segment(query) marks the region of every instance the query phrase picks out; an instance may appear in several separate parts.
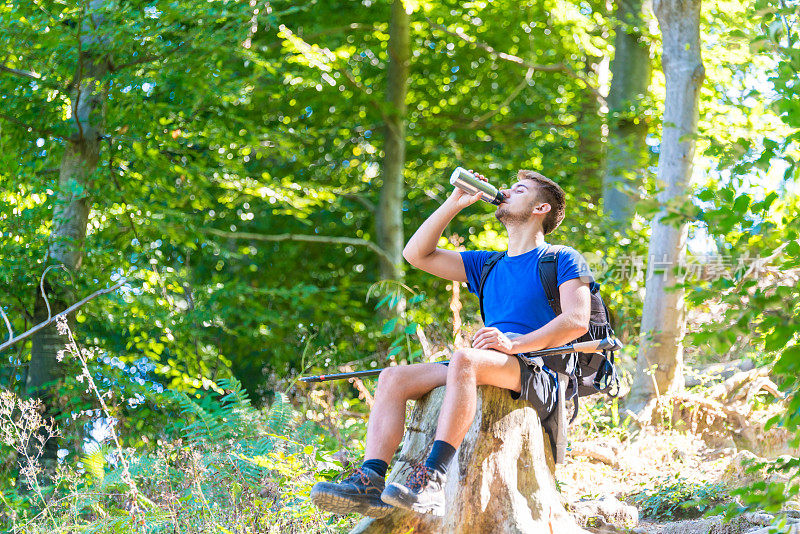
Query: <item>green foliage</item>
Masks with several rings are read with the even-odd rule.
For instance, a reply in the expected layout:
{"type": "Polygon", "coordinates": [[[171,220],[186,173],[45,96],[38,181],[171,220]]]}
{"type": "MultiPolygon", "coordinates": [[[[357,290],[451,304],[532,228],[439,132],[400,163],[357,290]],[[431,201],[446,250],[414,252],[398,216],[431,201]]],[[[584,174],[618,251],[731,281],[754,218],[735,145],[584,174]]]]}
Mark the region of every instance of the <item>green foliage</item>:
{"type": "MultiPolygon", "coordinates": [[[[311,460],[329,463],[319,450],[354,445],[363,434],[365,407],[349,384],[330,386],[333,400],[309,400],[342,425],[341,434],[298,419],[287,382],[308,366],[383,365],[387,356],[412,363],[421,355],[413,336],[418,324],[435,329],[449,341],[448,282],[411,269],[401,283],[379,280],[377,257],[369,247],[323,241],[343,237],[377,243],[383,144],[390,2],[270,2],[256,10],[247,2],[184,0],[169,2],[96,2],[100,36],[86,48],[79,44],[88,3],[68,0],[6,3],[0,8],[3,69],[0,75],[0,301],[18,333],[33,325],[39,275],[47,261],[58,192],[88,196],[89,220],[82,267],[71,280],[60,273],[71,297],[83,296],[118,275],[128,279],[125,289],[92,302],[75,315],[82,336],[101,349],[91,366],[104,390],[125,399],[114,411],[128,444],[141,451],[132,469],[145,490],[173,481],[190,528],[219,512],[207,509],[208,494],[232,506],[255,493],[259,476],[281,481],[293,493],[291,473],[308,473],[311,460]],[[107,92],[99,160],[87,184],[58,183],[63,154],[75,131],[73,90],[87,58],[101,57],[111,67],[100,81],[107,92]],[[377,304],[363,302],[377,286],[382,290],[377,304]],[[293,240],[297,233],[324,239],[313,243],[293,240]],[[388,314],[405,298],[405,313],[388,314]],[[198,484],[181,472],[203,473],[198,484]],[[156,384],[168,388],[163,396],[152,393],[156,384]],[[256,409],[272,399],[269,411],[256,409]]],[[[412,14],[403,219],[407,236],[447,195],[446,171],[456,164],[481,170],[497,185],[507,184],[519,168],[534,168],[559,182],[567,193],[567,219],[547,241],[569,244],[587,255],[616,321],[616,330],[630,348],[636,347],[645,278],[625,275],[635,257],[647,257],[648,217],[660,208],[654,174],[664,83],[657,71],[639,119],[651,124],[649,168],[630,191],[644,198],[630,229],[617,230],[599,212],[606,121],[594,88],[601,84],[604,59],[611,56],[614,22],[604,1],[417,3],[412,14]],[[510,62],[490,50],[520,57],[510,62]],[[524,63],[549,66],[529,70],[524,63]]],[[[797,221],[798,128],[796,2],[714,0],[703,3],[705,83],[701,94],[696,176],[707,177],[690,203],[668,206],[668,220],[690,223],[690,238],[709,234],[712,247],[738,261],[773,255],[781,272],[800,266],[797,221]]],[[[687,301],[694,311],[708,311],[712,302],[726,306],[721,319],[689,333],[686,345],[711,359],[737,346],[772,366],[789,406],[773,423],[800,432],[797,282],[789,277],[746,277],[686,281],[687,301]]],[[[504,231],[487,206],[478,204],[454,220],[440,246],[499,249],[505,245],[504,231]]],[[[55,390],[70,460],[82,454],[83,431],[70,420],[97,408],[66,362],[55,390]]],[[[69,506],[99,530],[116,528],[121,505],[85,492],[69,506]]],[[[86,460],[79,487],[125,488],[116,462],[95,451],[86,460]]],[[[23,392],[31,346],[27,342],[3,354],[0,383],[23,392]]],[[[782,491],[797,493],[796,476],[785,489],[766,484],[742,499],[749,506],[779,506],[782,491]]],[[[590,409],[601,433],[627,432],[616,404],[590,409]]],[[[293,499],[276,494],[261,498],[259,513],[273,520],[293,499]]],[[[34,506],[15,491],[3,486],[0,495],[16,509],[34,506]]],[[[466,323],[478,321],[477,299],[463,298],[466,323]]],[[[646,32],[658,63],[659,37],[646,32]]],[[[153,522],[165,520],[159,503],[152,511],[153,522]]],[[[297,504],[298,518],[312,514],[297,504]]]]}
{"type": "MultiPolygon", "coordinates": [[[[91,208],[84,260],[73,289],[76,295],[85,294],[116,272],[130,279],[129,290],[84,308],[83,333],[128,365],[144,356],[156,364],[155,374],[167,387],[193,393],[206,381],[233,374],[260,403],[274,393],[263,380],[291,373],[307,340],[313,336],[312,355],[325,353],[333,362],[376,361],[388,352],[412,360],[417,357],[407,340],[382,333],[383,320],[362,299],[379,279],[377,258],[368,247],[267,240],[250,237],[300,234],[377,240],[373,214],[380,195],[389,1],[303,4],[280,0],[256,12],[248,3],[183,0],[166,5],[102,3],[101,39],[91,49],[114,65],[103,80],[108,90],[99,162],[87,190],[91,208]]],[[[447,193],[445,170],[457,163],[483,170],[496,182],[507,182],[518,167],[538,168],[564,185],[575,208],[570,227],[556,238],[583,246],[594,240],[571,235],[589,221],[600,187],[602,117],[590,85],[598,84],[593,62],[609,52],[605,4],[592,1],[577,7],[550,1],[522,6],[508,1],[458,6],[424,2],[411,17],[412,63],[409,98],[404,225],[413,230],[447,193]],[[468,42],[472,38],[554,69],[530,71],[468,42]],[[460,27],[470,39],[453,36],[460,27]]],[[[72,0],[48,6],[19,2],[3,7],[4,19],[15,21],[0,32],[6,70],[0,80],[5,111],[0,162],[0,217],[6,229],[0,237],[0,303],[12,302],[15,331],[24,330],[33,307],[36,284],[46,253],[64,145],[72,130],[70,87],[78,75],[78,32],[86,17],[83,4],[72,0]]],[[[426,324],[447,322],[446,282],[412,271],[405,283],[429,297],[418,305],[426,324]]],[[[480,206],[459,218],[449,230],[479,244],[494,243],[500,225],[480,206]]],[[[28,352],[27,346],[1,380],[18,383],[28,352]]],[[[477,319],[473,303],[467,320],[477,319]]]]}
{"type": "Polygon", "coordinates": [[[129,469],[104,445],[80,458],[80,468],[67,464],[62,467],[54,485],[46,489],[49,502],[63,502],[64,506],[53,506],[45,511],[3,486],[0,492],[11,514],[0,516],[0,525],[14,532],[38,532],[47,529],[101,533],[120,532],[244,532],[254,528],[262,532],[334,533],[353,525],[353,517],[322,517],[307,499],[319,465],[326,472],[336,467],[331,451],[324,448],[319,430],[307,421],[298,427],[301,416],[283,394],[277,396],[269,409],[260,410],[253,407],[247,394],[237,380],[220,380],[213,388],[222,392],[194,401],[183,392],[167,391],[161,398],[165,410],[174,410],[185,423],[170,429],[152,447],[126,450],[129,469]],[[130,512],[132,503],[121,498],[136,494],[136,512],[130,512]]]}
{"type": "Polygon", "coordinates": [[[619,409],[619,399],[602,398],[602,399],[581,399],[580,409],[585,410],[588,414],[589,422],[583,424],[584,428],[587,434],[614,437],[622,441],[633,438],[638,431],[631,428],[631,417],[627,416],[623,419],[620,418],[619,409]]]}
{"type": "Polygon", "coordinates": [[[422,359],[422,351],[421,347],[412,348],[412,337],[416,334],[419,323],[411,318],[420,314],[416,312],[417,305],[425,301],[425,295],[416,292],[404,284],[389,280],[374,284],[367,293],[367,301],[374,291],[386,294],[378,301],[374,308],[378,313],[384,312],[390,315],[381,328],[381,335],[393,338],[386,358],[411,363],[422,359]],[[404,308],[404,314],[393,316],[401,302],[404,308]]]}
{"type": "Polygon", "coordinates": [[[670,520],[699,517],[706,513],[714,506],[722,502],[728,501],[730,497],[724,485],[692,482],[676,475],[670,478],[656,481],[654,490],[647,489],[633,495],[629,496],[629,501],[638,508],[641,517],[660,520],[670,520]]]}
{"type": "MultiPolygon", "coordinates": [[[[718,252],[729,257],[735,276],[711,280],[687,280],[688,300],[703,312],[721,304],[722,314],[709,325],[688,336],[690,343],[713,355],[739,349],[754,356],[758,365],[771,365],[774,379],[785,396],[786,410],[768,422],[767,427],[780,425],[792,432],[791,447],[800,446],[800,372],[797,333],[800,329],[800,284],[796,275],[800,260],[799,236],[796,222],[800,216],[800,198],[797,187],[798,133],[800,110],[795,89],[797,52],[800,42],[793,29],[798,20],[795,2],[777,3],[758,0],[743,6],[746,19],[754,22],[741,27],[734,38],[747,45],[752,57],[745,60],[752,65],[769,64],[763,87],[753,87],[738,106],[746,107],[756,105],[764,113],[753,115],[750,109],[744,116],[773,121],[763,137],[730,139],[730,144],[710,144],[709,153],[719,158],[717,172],[728,178],[720,183],[709,182],[699,189],[697,196],[703,207],[701,218],[718,252]],[[761,190],[751,187],[754,179],[774,184],[773,190],[761,190]]],[[[742,503],[727,508],[729,517],[739,514],[745,509],[777,512],[800,494],[800,484],[796,462],[779,459],[763,465],[790,482],[764,480],[732,492],[742,503]]]]}

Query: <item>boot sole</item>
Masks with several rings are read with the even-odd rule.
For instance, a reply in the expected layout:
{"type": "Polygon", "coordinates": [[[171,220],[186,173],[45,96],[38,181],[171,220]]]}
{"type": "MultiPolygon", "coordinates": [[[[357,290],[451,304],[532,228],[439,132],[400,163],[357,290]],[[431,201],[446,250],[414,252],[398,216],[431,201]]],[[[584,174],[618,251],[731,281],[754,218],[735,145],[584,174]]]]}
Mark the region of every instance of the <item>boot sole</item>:
{"type": "Polygon", "coordinates": [[[384,490],[381,496],[382,501],[394,506],[419,513],[428,514],[432,514],[440,517],[444,517],[444,504],[434,503],[425,504],[413,501],[403,488],[398,487],[393,484],[388,484],[384,490]]]}
{"type": "Polygon", "coordinates": [[[358,513],[362,515],[374,518],[380,518],[384,517],[393,511],[394,507],[381,501],[377,502],[366,502],[361,498],[357,500],[349,496],[325,491],[312,489],[310,497],[313,503],[320,509],[338,514],[343,514],[358,513]]]}

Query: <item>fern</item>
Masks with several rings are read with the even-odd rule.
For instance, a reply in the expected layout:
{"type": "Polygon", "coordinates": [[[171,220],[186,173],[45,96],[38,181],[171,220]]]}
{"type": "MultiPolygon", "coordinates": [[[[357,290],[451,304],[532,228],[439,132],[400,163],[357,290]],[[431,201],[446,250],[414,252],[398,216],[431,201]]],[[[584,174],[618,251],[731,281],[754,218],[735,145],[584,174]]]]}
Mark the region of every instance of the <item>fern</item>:
{"type": "Polygon", "coordinates": [[[183,428],[184,437],[191,442],[199,442],[212,440],[219,435],[219,428],[218,417],[212,412],[207,411],[183,392],[172,392],[171,397],[176,401],[180,408],[180,415],[191,415],[195,417],[195,420],[183,428]]]}
{"type": "Polygon", "coordinates": [[[267,425],[272,433],[281,436],[287,436],[292,432],[291,424],[293,416],[293,411],[286,394],[280,392],[277,393],[274,401],[268,412],[267,419],[267,425]]]}
{"type": "Polygon", "coordinates": [[[94,450],[84,455],[81,460],[84,468],[93,478],[97,482],[101,484],[104,480],[105,476],[105,467],[106,463],[105,456],[108,450],[107,447],[99,447],[94,450]]]}

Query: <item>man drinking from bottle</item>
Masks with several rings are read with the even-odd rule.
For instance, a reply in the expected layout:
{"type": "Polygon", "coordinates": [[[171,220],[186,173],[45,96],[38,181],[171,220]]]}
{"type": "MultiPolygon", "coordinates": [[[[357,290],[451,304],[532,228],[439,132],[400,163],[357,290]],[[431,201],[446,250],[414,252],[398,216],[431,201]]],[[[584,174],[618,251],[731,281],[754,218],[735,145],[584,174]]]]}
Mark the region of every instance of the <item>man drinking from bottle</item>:
{"type": "MultiPolygon", "coordinates": [[[[367,429],[365,462],[341,483],[318,482],[312,490],[311,498],[320,508],[337,513],[355,512],[374,517],[383,517],[395,506],[425,513],[444,514],[444,491],[447,469],[475,416],[478,385],[491,385],[506,389],[513,398],[523,398],[535,408],[542,422],[554,411],[558,384],[555,373],[542,365],[528,364],[517,355],[566,344],[586,333],[589,322],[591,273],[582,256],[567,246],[559,254],[557,276],[562,314],[556,316],[549,305],[538,274],[538,261],[548,248],[545,237],[561,223],[565,214],[565,194],[557,184],[534,171],[519,170],[515,184],[501,191],[502,199],[494,214],[508,231],[508,251],[491,270],[484,283],[483,298],[486,325],[475,333],[471,347],[455,351],[448,366],[430,363],[391,367],[381,372],[367,429]],[[407,400],[419,398],[438,386],[446,386],[434,443],[425,463],[416,467],[406,484],[392,483],[385,487],[386,470],[403,436],[407,400]]],[[[452,251],[438,248],[437,244],[445,228],[460,211],[478,201],[483,193],[471,195],[456,187],[445,202],[425,220],[406,245],[402,255],[413,266],[439,277],[457,282],[466,282],[470,291],[476,294],[482,267],[493,251],[452,251]]]]}

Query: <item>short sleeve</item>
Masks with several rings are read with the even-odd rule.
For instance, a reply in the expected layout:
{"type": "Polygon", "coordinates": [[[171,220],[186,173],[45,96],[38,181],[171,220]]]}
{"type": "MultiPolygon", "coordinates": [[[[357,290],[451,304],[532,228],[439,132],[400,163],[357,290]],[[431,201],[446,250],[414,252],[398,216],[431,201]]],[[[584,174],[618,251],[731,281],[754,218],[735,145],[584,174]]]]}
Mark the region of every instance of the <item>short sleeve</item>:
{"type": "Polygon", "coordinates": [[[592,288],[596,285],[595,280],[587,263],[583,256],[576,250],[570,247],[565,247],[558,253],[558,261],[557,284],[559,286],[565,282],[572,279],[579,278],[584,282],[588,283],[592,288]]]}
{"type": "Polygon", "coordinates": [[[476,251],[464,251],[460,252],[461,257],[464,265],[468,286],[468,290],[472,293],[477,295],[481,271],[484,264],[495,252],[490,251],[478,250],[476,251]]]}

